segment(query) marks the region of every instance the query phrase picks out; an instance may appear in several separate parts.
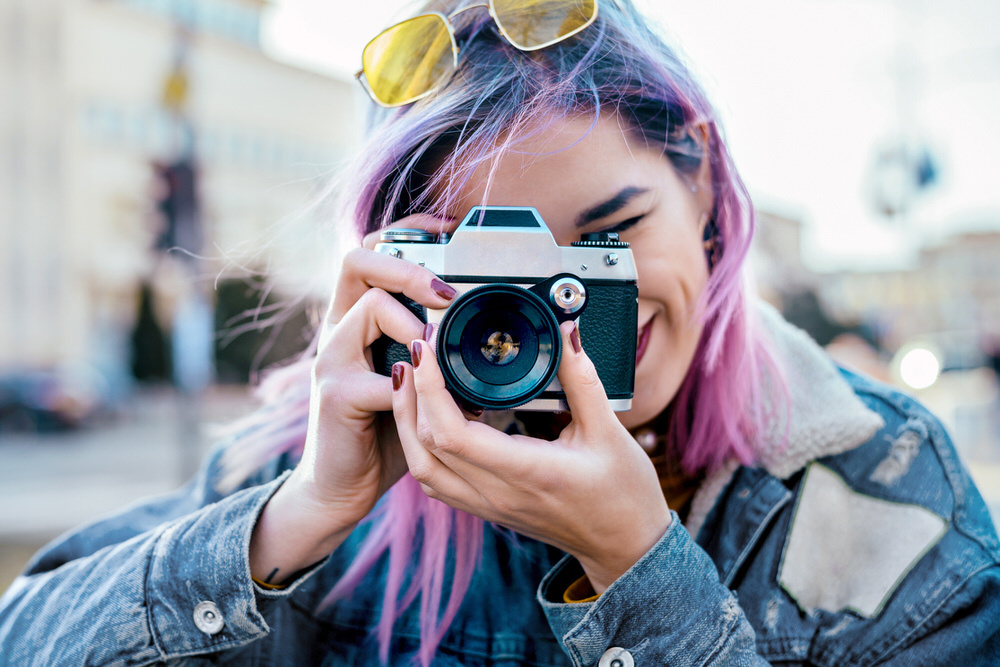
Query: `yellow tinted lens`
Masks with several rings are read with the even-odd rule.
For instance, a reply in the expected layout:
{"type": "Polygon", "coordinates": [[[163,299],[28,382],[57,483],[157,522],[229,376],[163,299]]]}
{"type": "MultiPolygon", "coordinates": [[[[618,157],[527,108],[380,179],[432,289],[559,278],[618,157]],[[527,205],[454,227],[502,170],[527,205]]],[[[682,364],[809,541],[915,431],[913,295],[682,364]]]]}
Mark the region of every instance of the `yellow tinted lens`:
{"type": "Polygon", "coordinates": [[[434,13],[413,18],[391,27],[381,33],[368,43],[362,54],[363,67],[368,86],[379,101],[388,106],[397,106],[413,101],[442,84],[453,71],[455,65],[452,36],[443,17],[434,13]]]}
{"type": "Polygon", "coordinates": [[[590,24],[596,16],[597,8],[597,0],[493,0],[492,5],[495,20],[512,44],[522,50],[532,50],[551,45],[574,34],[590,24]]]}

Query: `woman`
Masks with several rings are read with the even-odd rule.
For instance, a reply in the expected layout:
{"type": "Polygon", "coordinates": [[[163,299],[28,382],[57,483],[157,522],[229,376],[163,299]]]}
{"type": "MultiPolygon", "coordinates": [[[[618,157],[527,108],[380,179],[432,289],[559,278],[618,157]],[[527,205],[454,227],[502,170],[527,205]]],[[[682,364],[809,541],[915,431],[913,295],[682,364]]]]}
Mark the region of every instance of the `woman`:
{"type": "Polygon", "coordinates": [[[87,527],[44,550],[5,596],[0,614],[1,651],[8,664],[142,664],[210,661],[221,664],[442,664],[483,665],[990,664],[1000,649],[1000,549],[986,510],[937,420],[906,396],[834,367],[813,343],[747,295],[741,273],[754,222],[749,200],[725,149],[713,112],[691,75],[625,0],[589,4],[522,1],[481,7],[453,1],[432,4],[441,15],[402,24],[378,37],[365,52],[365,83],[384,110],[354,168],[353,209],[364,242],[348,255],[324,322],[308,358],[271,376],[266,407],[210,459],[199,478],[184,490],[87,527]],[[424,267],[371,251],[388,225],[447,233],[477,204],[534,206],[562,246],[589,232],[614,231],[631,244],[639,275],[635,397],[629,412],[612,412],[587,351],[601,344],[564,322],[559,377],[569,403],[568,415],[484,413],[451,399],[435,356],[435,333],[391,295],[400,293],[429,308],[446,308],[457,292],[424,267]],[[398,362],[388,378],[373,371],[369,347],[384,334],[411,347],[412,363],[398,362]]]}

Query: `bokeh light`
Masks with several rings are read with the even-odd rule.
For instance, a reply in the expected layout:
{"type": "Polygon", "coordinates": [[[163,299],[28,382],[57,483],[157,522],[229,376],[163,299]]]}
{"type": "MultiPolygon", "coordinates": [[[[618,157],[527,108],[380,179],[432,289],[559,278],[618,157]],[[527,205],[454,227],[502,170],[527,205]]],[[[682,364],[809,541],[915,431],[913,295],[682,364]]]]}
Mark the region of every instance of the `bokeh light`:
{"type": "Polygon", "coordinates": [[[908,386],[915,390],[925,389],[933,385],[941,374],[942,364],[937,353],[922,344],[904,348],[900,351],[898,372],[901,380],[908,386]]]}

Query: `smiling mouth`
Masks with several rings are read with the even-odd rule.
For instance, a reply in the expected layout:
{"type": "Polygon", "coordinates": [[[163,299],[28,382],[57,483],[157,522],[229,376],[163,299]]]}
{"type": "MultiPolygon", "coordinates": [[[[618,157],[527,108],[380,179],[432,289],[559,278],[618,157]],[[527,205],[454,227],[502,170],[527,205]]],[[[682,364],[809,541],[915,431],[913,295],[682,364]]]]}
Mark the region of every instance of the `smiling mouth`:
{"type": "Polygon", "coordinates": [[[647,348],[651,332],[652,324],[655,319],[655,314],[639,331],[637,338],[636,357],[636,366],[643,356],[647,348]]]}

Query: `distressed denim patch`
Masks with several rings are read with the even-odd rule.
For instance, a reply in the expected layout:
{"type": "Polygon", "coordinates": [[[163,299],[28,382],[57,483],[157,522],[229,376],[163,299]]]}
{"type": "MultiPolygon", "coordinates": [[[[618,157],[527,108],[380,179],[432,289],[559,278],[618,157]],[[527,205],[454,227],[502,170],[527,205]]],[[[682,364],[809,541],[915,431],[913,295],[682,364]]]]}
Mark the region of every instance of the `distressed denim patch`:
{"type": "Polygon", "coordinates": [[[869,618],[877,615],[899,583],[922,556],[940,540],[947,528],[946,520],[919,505],[892,502],[856,492],[834,470],[815,462],[807,468],[782,558],[779,575],[780,584],[805,612],[821,609],[832,612],[850,610],[869,618]]]}

